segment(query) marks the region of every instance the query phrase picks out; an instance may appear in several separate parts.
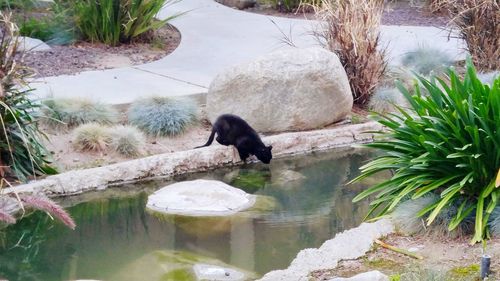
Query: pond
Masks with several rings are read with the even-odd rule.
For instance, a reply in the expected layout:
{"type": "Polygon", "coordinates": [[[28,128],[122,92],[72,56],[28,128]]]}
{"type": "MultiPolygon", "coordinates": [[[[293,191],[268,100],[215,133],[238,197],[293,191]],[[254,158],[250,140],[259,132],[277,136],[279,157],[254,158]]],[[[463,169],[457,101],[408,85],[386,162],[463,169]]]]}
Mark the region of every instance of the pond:
{"type": "Polygon", "coordinates": [[[110,280],[191,280],[171,264],[197,261],[230,265],[252,273],[256,278],[271,270],[286,268],[301,249],[319,246],[339,232],[359,225],[368,208],[367,202],[353,204],[351,200],[360,191],[377,179],[345,186],[347,182],[359,173],[358,168],[374,155],[365,150],[344,149],[331,152],[316,153],[305,156],[273,160],[272,165],[254,164],[177,177],[172,181],[155,181],[110,188],[104,191],[65,198],[60,200],[76,221],[77,227],[74,231],[66,228],[43,213],[35,212],[25,217],[16,224],[0,230],[0,279],[17,280],[64,280],[87,279],[110,280]],[[237,216],[226,218],[195,218],[174,216],[167,219],[158,217],[146,211],[145,206],[149,194],[172,182],[199,178],[219,179],[250,193],[272,197],[275,202],[273,209],[249,216],[237,216]],[[171,275],[162,274],[167,268],[172,268],[171,275]]]}

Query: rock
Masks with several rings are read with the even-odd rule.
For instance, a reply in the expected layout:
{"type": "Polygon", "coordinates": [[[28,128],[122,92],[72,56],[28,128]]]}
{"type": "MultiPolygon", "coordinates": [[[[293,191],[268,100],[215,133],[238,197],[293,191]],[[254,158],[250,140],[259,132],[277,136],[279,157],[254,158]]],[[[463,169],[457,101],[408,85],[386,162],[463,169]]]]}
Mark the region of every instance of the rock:
{"type": "Polygon", "coordinates": [[[257,1],[255,0],[215,0],[219,3],[230,7],[234,7],[240,10],[249,8],[254,7],[257,1]]]}
{"type": "Polygon", "coordinates": [[[213,180],[201,180],[187,181],[172,184],[161,189],[149,196],[147,204],[147,208],[155,211],[167,214],[179,214],[193,216],[219,216],[232,215],[253,206],[256,197],[241,190],[233,187],[222,182],[213,180]]]}
{"type": "Polygon", "coordinates": [[[351,110],[353,104],[353,100],[347,76],[344,69],[336,55],[319,47],[314,48],[282,50],[265,55],[249,63],[241,64],[230,68],[216,76],[208,89],[206,111],[212,124],[221,113],[232,113],[240,116],[259,132],[275,132],[316,129],[341,120],[347,117],[351,110]]]}
{"type": "Polygon", "coordinates": [[[389,277],[384,274],[376,270],[372,271],[371,271],[359,274],[349,278],[335,278],[328,280],[331,281],[389,281],[389,277]]]}
{"type": "Polygon", "coordinates": [[[19,40],[18,51],[20,52],[24,51],[26,52],[43,51],[47,51],[51,50],[51,47],[42,41],[38,39],[34,38],[19,36],[19,40]]]}
{"type": "Polygon", "coordinates": [[[290,170],[281,170],[275,174],[273,173],[272,179],[272,183],[279,186],[282,186],[292,182],[302,182],[302,181],[307,178],[301,173],[296,171],[290,170]]]}
{"type": "Polygon", "coordinates": [[[51,7],[54,3],[54,1],[52,0],[36,0],[34,3],[34,5],[38,8],[47,8],[51,7]]]}
{"type": "Polygon", "coordinates": [[[122,265],[122,267],[106,280],[119,280],[123,281],[150,280],[225,280],[253,280],[257,277],[255,273],[246,271],[242,269],[235,268],[219,260],[189,252],[180,251],[159,250],[150,252],[138,257],[131,257],[128,262],[122,265]],[[243,279],[219,279],[205,278],[203,279],[197,278],[196,268],[203,273],[216,273],[222,271],[239,276],[243,275],[243,279]]]}
{"type": "Polygon", "coordinates": [[[192,267],[198,280],[225,281],[235,281],[246,280],[244,273],[234,269],[218,266],[206,264],[196,264],[192,267]]]}

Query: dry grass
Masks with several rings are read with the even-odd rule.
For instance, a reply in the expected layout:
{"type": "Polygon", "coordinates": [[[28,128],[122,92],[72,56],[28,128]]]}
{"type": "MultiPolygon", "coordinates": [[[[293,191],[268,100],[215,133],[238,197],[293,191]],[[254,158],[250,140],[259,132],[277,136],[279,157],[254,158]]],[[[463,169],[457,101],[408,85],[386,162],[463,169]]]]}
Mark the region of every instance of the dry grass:
{"type": "Polygon", "coordinates": [[[499,0],[446,0],[446,5],[453,18],[451,22],[458,27],[460,37],[465,40],[468,50],[472,57],[474,63],[476,67],[482,70],[496,70],[500,69],[500,4],[499,0]]]}
{"type": "Polygon", "coordinates": [[[375,88],[379,83],[386,71],[385,48],[378,49],[380,44],[379,35],[379,28],[384,4],[384,0],[321,0],[321,3],[313,6],[320,22],[314,33],[320,42],[331,51],[336,53],[345,69],[350,83],[355,103],[362,106],[366,104],[375,88]]]}

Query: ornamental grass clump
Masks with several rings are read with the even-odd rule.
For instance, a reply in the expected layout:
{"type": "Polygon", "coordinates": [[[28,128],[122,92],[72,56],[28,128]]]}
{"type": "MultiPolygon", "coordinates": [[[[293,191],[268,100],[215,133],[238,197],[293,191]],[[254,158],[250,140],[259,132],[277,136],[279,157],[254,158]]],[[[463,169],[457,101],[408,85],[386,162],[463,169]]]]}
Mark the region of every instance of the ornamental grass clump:
{"type": "Polygon", "coordinates": [[[427,225],[431,225],[447,207],[457,208],[447,230],[454,230],[471,215],[474,221],[474,233],[473,242],[480,242],[488,236],[488,222],[491,214],[497,204],[500,193],[500,188],[495,188],[495,179],[500,166],[500,79],[496,79],[491,87],[482,83],[477,77],[475,68],[468,58],[466,72],[463,78],[450,68],[446,79],[449,83],[439,78],[428,79],[418,76],[419,83],[429,93],[423,96],[419,87],[414,87],[415,94],[411,95],[408,89],[400,88],[410,104],[410,110],[400,108],[398,114],[379,114],[374,118],[387,129],[374,142],[365,146],[386,152],[361,168],[362,172],[356,181],[385,170],[393,171],[392,178],[369,188],[353,199],[357,201],[374,195],[368,215],[379,218],[394,210],[404,200],[415,200],[434,193],[439,197],[437,201],[426,206],[418,211],[417,215],[424,218],[427,225]]]}
{"type": "Polygon", "coordinates": [[[88,123],[90,124],[85,124],[78,127],[74,130],[74,134],[73,143],[76,149],[80,151],[94,151],[103,152],[108,148],[112,141],[112,137],[110,132],[108,128],[104,126],[97,123],[88,123]]]}
{"type": "Polygon", "coordinates": [[[163,97],[151,97],[136,101],[132,104],[129,110],[128,115],[129,122],[148,134],[152,136],[173,136],[181,133],[196,119],[197,111],[196,103],[190,99],[186,99],[163,97]]]}
{"type": "Polygon", "coordinates": [[[145,139],[144,134],[135,127],[131,126],[120,126],[122,125],[110,128],[111,136],[112,137],[110,146],[113,150],[122,155],[128,157],[137,156],[142,154],[142,149],[145,145],[145,139]]]}
{"type": "Polygon", "coordinates": [[[387,63],[385,57],[385,48],[380,48],[380,25],[384,4],[384,0],[369,0],[365,1],[353,0],[322,0],[314,4],[313,7],[318,18],[319,25],[314,32],[319,41],[324,47],[337,54],[347,74],[355,103],[362,106],[366,105],[370,96],[383,77],[386,72],[387,63]]]}
{"type": "Polygon", "coordinates": [[[448,67],[452,66],[453,62],[452,58],[446,53],[440,50],[435,48],[420,47],[416,49],[408,52],[403,55],[402,60],[402,65],[408,69],[421,75],[428,76],[432,74],[435,75],[439,75],[443,73],[448,67]]]}
{"type": "Polygon", "coordinates": [[[458,28],[459,32],[458,36],[464,40],[467,45],[467,50],[471,55],[474,63],[478,69],[485,70],[496,70],[500,69],[500,42],[499,38],[500,30],[500,2],[497,0],[443,0],[452,17],[451,23],[458,28]]]}
{"type": "Polygon", "coordinates": [[[376,89],[373,94],[372,94],[368,103],[368,108],[373,111],[381,113],[393,112],[397,111],[396,106],[406,106],[406,100],[402,94],[401,94],[397,88],[386,87],[382,87],[376,89]]]}
{"type": "Polygon", "coordinates": [[[59,128],[63,127],[70,128],[89,123],[110,124],[117,122],[118,113],[111,106],[84,98],[52,98],[43,101],[44,107],[42,108],[42,112],[45,118],[45,123],[54,128],[59,128]]]}

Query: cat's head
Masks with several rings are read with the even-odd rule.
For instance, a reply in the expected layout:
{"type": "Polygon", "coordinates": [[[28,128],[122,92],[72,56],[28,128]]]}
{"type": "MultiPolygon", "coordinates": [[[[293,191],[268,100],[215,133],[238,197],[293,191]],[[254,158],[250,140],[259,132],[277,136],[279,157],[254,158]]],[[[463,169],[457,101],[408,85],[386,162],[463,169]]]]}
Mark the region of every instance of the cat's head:
{"type": "Polygon", "coordinates": [[[272,151],[272,146],[264,146],[262,147],[257,149],[256,153],[255,151],[255,156],[261,161],[266,164],[269,164],[272,158],[272,154],[271,149],[272,151]]]}

